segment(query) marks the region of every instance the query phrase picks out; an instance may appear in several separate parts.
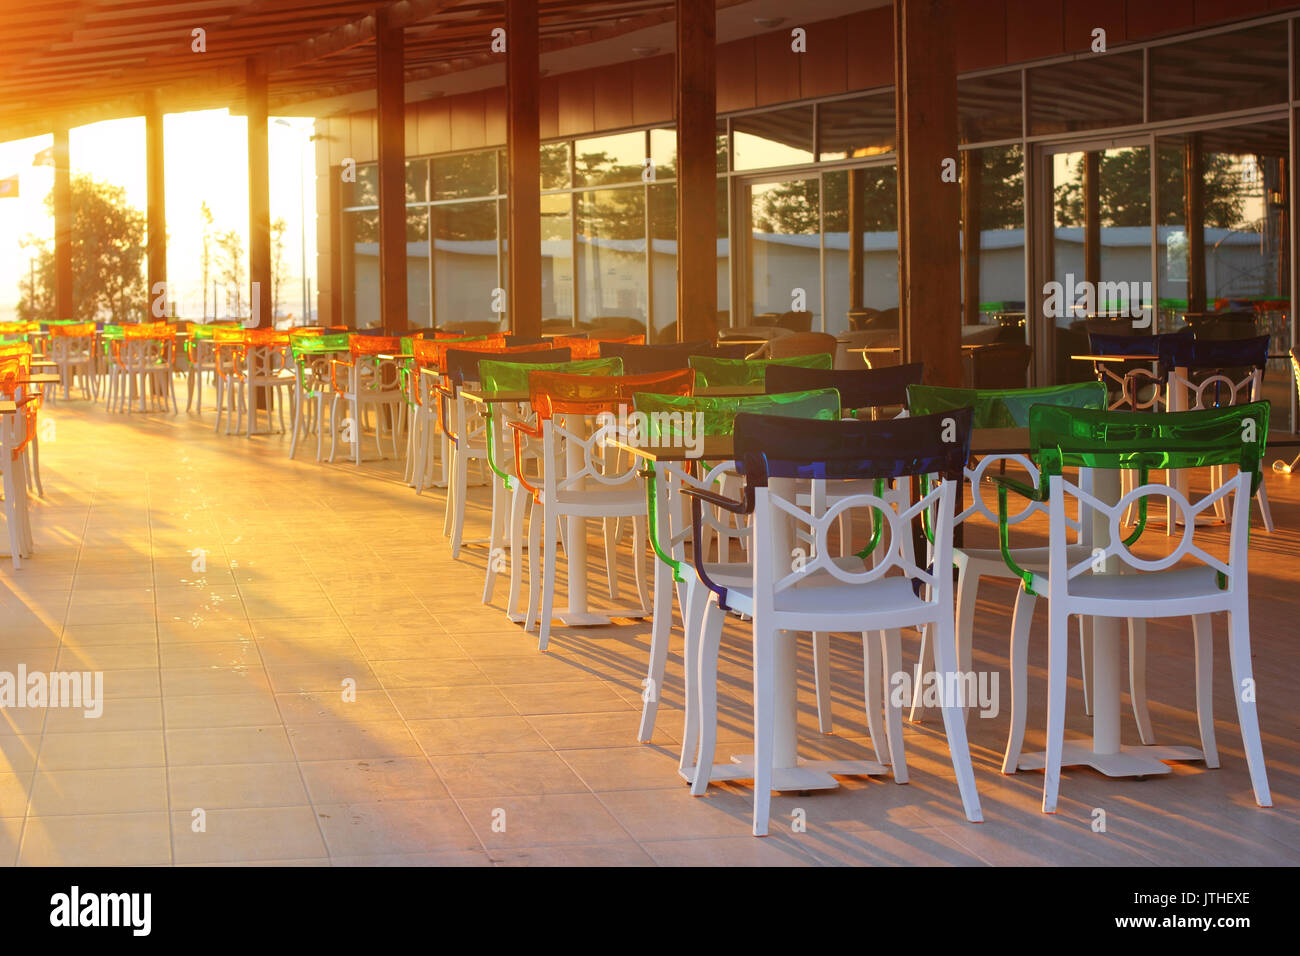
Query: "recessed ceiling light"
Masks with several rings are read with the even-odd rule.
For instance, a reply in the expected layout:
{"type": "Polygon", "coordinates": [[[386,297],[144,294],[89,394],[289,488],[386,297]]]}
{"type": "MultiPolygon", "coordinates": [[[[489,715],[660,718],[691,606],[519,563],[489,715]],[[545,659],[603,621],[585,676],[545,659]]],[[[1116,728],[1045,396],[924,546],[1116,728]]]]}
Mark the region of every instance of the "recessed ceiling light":
{"type": "Polygon", "coordinates": [[[637,46],[632,48],[632,52],[639,57],[650,57],[660,53],[660,47],[637,46]]]}
{"type": "Polygon", "coordinates": [[[774,28],[785,22],[785,18],[777,17],[754,17],[754,23],[759,26],[766,28],[774,28]]]}

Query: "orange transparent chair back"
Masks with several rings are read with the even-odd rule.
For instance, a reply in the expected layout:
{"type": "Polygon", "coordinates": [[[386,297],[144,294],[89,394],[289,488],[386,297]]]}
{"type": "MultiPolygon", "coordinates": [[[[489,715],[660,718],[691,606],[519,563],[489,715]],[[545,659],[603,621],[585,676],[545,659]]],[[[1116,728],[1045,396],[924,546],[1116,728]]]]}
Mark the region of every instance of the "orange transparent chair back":
{"type": "Polygon", "coordinates": [[[251,329],[246,331],[245,343],[254,346],[280,346],[287,345],[289,341],[288,333],[271,329],[251,329]]]}
{"type": "Polygon", "coordinates": [[[693,395],[695,376],[693,368],[626,376],[601,376],[535,371],[529,373],[530,402],[540,421],[558,414],[596,414],[603,411],[616,412],[619,405],[632,406],[634,394],[638,392],[685,396],[693,395]]]}
{"type": "Polygon", "coordinates": [[[505,337],[498,338],[440,339],[432,343],[436,355],[434,367],[441,372],[446,372],[446,352],[451,349],[477,351],[488,353],[497,353],[509,351],[505,345],[505,337]]]}
{"type": "Polygon", "coordinates": [[[68,325],[56,326],[52,325],[48,328],[52,337],[84,337],[94,335],[95,331],[95,322],[87,322],[68,325]]]}
{"type": "Polygon", "coordinates": [[[400,337],[389,336],[349,335],[349,350],[352,356],[375,355],[382,353],[397,354],[401,351],[400,337]]]}
{"type": "Polygon", "coordinates": [[[600,342],[639,345],[644,344],[645,337],[642,333],[634,335],[607,335],[599,338],[589,337],[557,336],[551,340],[556,348],[570,348],[572,360],[580,360],[600,358],[600,342]]]}

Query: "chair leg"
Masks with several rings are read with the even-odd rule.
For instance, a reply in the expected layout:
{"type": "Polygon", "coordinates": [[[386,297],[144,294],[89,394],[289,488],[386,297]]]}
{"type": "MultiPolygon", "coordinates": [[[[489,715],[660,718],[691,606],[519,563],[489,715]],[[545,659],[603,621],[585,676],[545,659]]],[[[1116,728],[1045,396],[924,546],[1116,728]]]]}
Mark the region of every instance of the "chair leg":
{"type": "Polygon", "coordinates": [[[696,675],[698,690],[697,710],[699,733],[699,742],[695,765],[696,769],[691,788],[692,795],[701,796],[706,793],[711,777],[716,749],[717,731],[717,674],[719,649],[725,613],[715,600],[708,600],[705,605],[698,643],[696,675]]]}
{"type": "Polygon", "coordinates": [[[1009,733],[1001,773],[1012,774],[1016,772],[1023,744],[1028,708],[1027,675],[1027,661],[1030,627],[1037,598],[1022,587],[1018,589],[1014,608],[1009,659],[1011,708],[1009,733]]]}
{"type": "Polygon", "coordinates": [[[688,771],[697,764],[697,750],[699,737],[698,688],[698,650],[710,592],[692,573],[686,583],[686,600],[682,607],[682,616],[684,636],[683,664],[684,668],[684,715],[679,770],[688,771]]]}
{"type": "Polygon", "coordinates": [[[1146,691],[1146,620],[1142,618],[1133,618],[1128,620],[1129,644],[1130,698],[1141,741],[1147,746],[1156,743],[1150,719],[1146,691]]]}
{"type": "Polygon", "coordinates": [[[633,566],[634,576],[641,608],[648,609],[652,606],[647,570],[646,552],[647,548],[647,519],[641,515],[632,520],[633,542],[633,566]]]}
{"type": "Polygon", "coordinates": [[[926,672],[926,663],[930,650],[932,625],[928,624],[921,627],[917,661],[914,675],[913,688],[913,696],[908,721],[913,722],[919,721],[923,698],[922,689],[926,672]]]}
{"type": "Polygon", "coordinates": [[[455,506],[451,514],[452,525],[451,532],[451,555],[453,559],[458,559],[462,541],[464,524],[467,509],[468,465],[468,454],[458,454],[453,479],[456,493],[455,506]]]}
{"type": "Polygon", "coordinates": [[[543,529],[543,524],[547,519],[546,510],[540,503],[533,501],[529,523],[529,589],[528,606],[525,619],[525,631],[531,631],[538,619],[542,576],[541,559],[541,540],[543,529]]]}
{"type": "Polygon", "coordinates": [[[457,483],[454,476],[458,473],[458,466],[457,462],[461,454],[458,446],[452,445],[451,450],[451,464],[446,485],[446,494],[443,533],[445,537],[449,537],[452,529],[454,511],[458,494],[457,483]]]}
{"type": "Polygon", "coordinates": [[[885,655],[884,645],[875,643],[879,639],[883,639],[884,632],[862,632],[864,702],[868,727],[877,762],[888,765],[892,759],[887,741],[882,732],[882,695],[892,703],[890,680],[891,671],[885,655]]]}
{"type": "Polygon", "coordinates": [[[1047,724],[1046,753],[1042,809],[1044,813],[1055,813],[1058,798],[1063,748],[1068,666],[1068,615],[1059,611],[1053,602],[1049,607],[1048,720],[1047,724]]]}
{"type": "Polygon", "coordinates": [[[869,724],[878,761],[892,766],[893,777],[896,784],[906,784],[908,780],[902,725],[902,701],[895,705],[892,694],[886,694],[885,711],[887,750],[887,759],[881,761],[876,729],[870,722],[871,714],[879,715],[881,690],[887,685],[892,675],[902,673],[901,643],[900,632],[897,628],[879,632],[879,659],[883,658],[885,676],[877,674],[876,680],[868,682],[874,685],[875,691],[868,689],[869,724]]]}
{"type": "Polygon", "coordinates": [[[617,602],[620,589],[618,577],[617,554],[617,539],[618,523],[616,519],[607,517],[602,520],[602,528],[604,541],[605,559],[609,596],[611,601],[617,602]]]}
{"type": "Polygon", "coordinates": [[[827,734],[832,733],[832,710],[830,664],[830,632],[812,632],[813,665],[816,700],[819,728],[822,733],[827,734]]]}
{"type": "Polygon", "coordinates": [[[1195,651],[1195,676],[1197,716],[1202,748],[1207,768],[1218,768],[1220,764],[1217,752],[1213,713],[1213,617],[1210,613],[1193,616],[1194,647],[1195,651]]]}
{"type": "MultiPolygon", "coordinates": [[[[961,676],[971,672],[973,652],[973,626],[980,576],[977,571],[971,570],[969,563],[963,563],[959,571],[957,586],[956,633],[958,666],[961,676]]],[[[963,708],[967,720],[974,707],[963,708]]]]}
{"type": "Polygon", "coordinates": [[[1273,533],[1274,529],[1274,525],[1265,484],[1262,480],[1256,497],[1256,501],[1259,507],[1262,520],[1267,533],[1273,533]]]}
{"type": "Polygon", "coordinates": [[[782,632],[762,627],[756,620],[753,632],[753,689],[754,711],[754,787],[752,832],[756,836],[768,835],[770,812],[774,754],[776,641],[787,638],[782,632]]]}
{"type": "MultiPolygon", "coordinates": [[[[557,584],[556,553],[557,524],[565,520],[558,514],[553,515],[548,508],[544,514],[543,529],[543,564],[541,578],[542,594],[539,627],[539,650],[544,652],[548,648],[555,592],[557,584]]],[[[570,568],[570,575],[581,573],[581,569],[570,568]]]]}
{"type": "Polygon", "coordinates": [[[1256,690],[1252,674],[1248,612],[1244,606],[1229,612],[1229,646],[1234,695],[1236,702],[1243,743],[1253,788],[1258,805],[1262,807],[1272,807],[1272,801],[1267,779],[1256,709],[1256,690]]]}
{"type": "Polygon", "coordinates": [[[1088,615],[1078,615],[1079,623],[1079,634],[1084,713],[1088,716],[1092,716],[1092,704],[1091,685],[1093,670],[1093,618],[1088,615]]]}
{"type": "Polygon", "coordinates": [[[505,530],[504,526],[506,517],[505,513],[504,490],[500,481],[494,479],[491,484],[491,494],[492,500],[490,521],[489,544],[481,603],[486,605],[491,603],[496,582],[498,557],[501,552],[505,530]]]}
{"type": "Polygon", "coordinates": [[[638,742],[649,742],[653,735],[659,700],[662,694],[671,632],[673,593],[672,571],[661,561],[655,561],[649,660],[642,698],[643,704],[638,733],[638,742]]]}
{"type": "MultiPolygon", "coordinates": [[[[982,817],[965,728],[964,709],[954,700],[944,699],[942,712],[949,749],[959,790],[967,818],[971,822],[982,822],[982,817]]],[[[949,678],[957,670],[955,628],[954,618],[942,617],[933,625],[933,650],[937,670],[945,687],[956,686],[949,678]]]]}
{"type": "Polygon", "coordinates": [[[511,559],[509,593],[507,604],[507,616],[512,620],[519,620],[519,602],[523,564],[524,532],[523,528],[525,513],[530,497],[518,482],[514,482],[511,494],[510,541],[511,559]]]}

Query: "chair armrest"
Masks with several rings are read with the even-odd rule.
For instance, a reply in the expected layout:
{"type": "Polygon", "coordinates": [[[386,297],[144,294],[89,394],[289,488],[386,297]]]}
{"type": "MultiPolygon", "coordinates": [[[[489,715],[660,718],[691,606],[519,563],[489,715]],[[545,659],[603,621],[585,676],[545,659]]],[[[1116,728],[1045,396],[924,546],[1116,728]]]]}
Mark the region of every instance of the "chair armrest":
{"type": "Polygon", "coordinates": [[[525,421],[509,419],[505,422],[512,430],[512,436],[516,469],[516,475],[522,487],[532,494],[536,502],[541,500],[540,489],[530,484],[524,476],[524,472],[522,440],[526,436],[537,438],[542,437],[543,427],[541,421],[535,426],[531,426],[525,421]]]}

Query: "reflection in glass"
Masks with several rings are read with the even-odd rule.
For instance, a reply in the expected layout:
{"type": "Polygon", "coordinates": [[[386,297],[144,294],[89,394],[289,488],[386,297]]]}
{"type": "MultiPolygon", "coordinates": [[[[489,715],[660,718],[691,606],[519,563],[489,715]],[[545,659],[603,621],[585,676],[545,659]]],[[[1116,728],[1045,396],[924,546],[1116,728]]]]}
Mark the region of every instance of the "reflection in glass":
{"type": "Polygon", "coordinates": [[[896,167],[890,166],[827,172],[822,177],[822,204],[825,252],[826,311],[825,331],[835,334],[849,330],[854,317],[861,328],[897,327],[897,313],[877,320],[879,314],[898,306],[897,192],[896,167]],[[856,232],[859,254],[855,257],[853,236],[856,232]]]}
{"type": "Polygon", "coordinates": [[[889,93],[830,102],[821,104],[818,111],[818,123],[820,130],[820,159],[827,160],[869,157],[893,151],[896,140],[895,110],[893,93],[889,93]]]}
{"type": "Polygon", "coordinates": [[[972,244],[974,255],[966,255],[963,247],[963,266],[976,279],[971,302],[964,313],[966,321],[1010,326],[1025,331],[1024,286],[1024,172],[1023,149],[1018,145],[1010,145],[963,152],[963,215],[970,215],[970,228],[980,241],[972,244]]]}
{"type": "Polygon", "coordinates": [[[1287,102],[1288,46],[1285,23],[1274,22],[1231,33],[1213,35],[1177,43],[1152,47],[1150,53],[1151,119],[1158,120],[1239,110],[1287,102]]]}
{"type": "Polygon", "coordinates": [[[569,194],[541,196],[542,294],[542,316],[544,320],[558,318],[573,319],[573,282],[571,198],[569,194]]]}
{"type": "Polygon", "coordinates": [[[540,185],[543,190],[566,188],[570,186],[569,142],[558,143],[545,144],[540,147],[540,185]]]}
{"type": "MultiPolygon", "coordinates": [[[[1158,267],[1161,330],[1171,330],[1193,322],[1203,335],[1271,335],[1270,352],[1283,353],[1290,347],[1290,261],[1286,193],[1288,144],[1287,121],[1279,121],[1158,137],[1157,142],[1158,168],[1158,267]]],[[[1290,429],[1291,388],[1286,361],[1271,362],[1272,373],[1264,377],[1264,393],[1273,404],[1278,429],[1290,429]]]]}
{"type": "Polygon", "coordinates": [[[651,185],[648,190],[648,209],[651,240],[651,281],[653,285],[653,305],[652,326],[655,334],[646,341],[659,341],[661,336],[676,337],[672,331],[676,318],[676,191],[674,183],[651,185]]]}
{"type": "Polygon", "coordinates": [[[1143,119],[1143,59],[1141,51],[1095,56],[1033,69],[1028,72],[1029,134],[1057,133],[1142,123],[1143,119]]]}
{"type": "Polygon", "coordinates": [[[646,156],[646,141],[644,132],[635,132],[575,141],[575,186],[590,186],[620,183],[641,182],[646,156]]]}
{"type": "Polygon", "coordinates": [[[577,196],[577,234],[580,322],[590,322],[600,317],[619,316],[641,321],[643,331],[647,310],[645,217],[645,191],[638,187],[583,192],[577,196]]]}
{"type": "Polygon", "coordinates": [[[355,169],[356,181],[352,182],[343,181],[343,188],[342,205],[346,208],[365,206],[378,206],[378,168],[376,164],[357,165],[355,169]]]}
{"type": "Polygon", "coordinates": [[[344,232],[343,241],[351,251],[352,264],[351,303],[351,325],[356,328],[368,328],[377,326],[380,322],[378,250],[379,219],[377,209],[344,214],[343,220],[344,232]]]}
{"type": "Polygon", "coordinates": [[[496,203],[490,200],[431,206],[434,240],[434,321],[441,327],[454,327],[458,322],[492,320],[498,317],[492,310],[493,290],[498,286],[496,203]]]}
{"type": "Polygon", "coordinates": [[[675,163],[676,159],[676,133],[674,129],[650,129],[650,156],[655,168],[655,180],[662,180],[673,179],[676,175],[675,163]]]}
{"type": "Polygon", "coordinates": [[[432,199],[437,200],[453,200],[494,195],[497,191],[496,151],[482,151],[434,158],[431,163],[432,183],[432,199]]]}
{"type": "Polygon", "coordinates": [[[750,300],[755,324],[775,324],[775,318],[786,311],[813,312],[813,329],[818,328],[820,309],[820,192],[817,178],[808,178],[775,183],[756,184],[749,187],[749,248],[750,300]]]}
{"type": "Polygon", "coordinates": [[[740,116],[732,119],[735,155],[734,168],[738,170],[755,169],[813,162],[813,107],[809,105],[740,116]]]}
{"type": "Polygon", "coordinates": [[[957,80],[959,142],[966,143],[1016,138],[1021,136],[1023,123],[1022,106],[1021,75],[1019,71],[1014,71],[957,80]]]}

